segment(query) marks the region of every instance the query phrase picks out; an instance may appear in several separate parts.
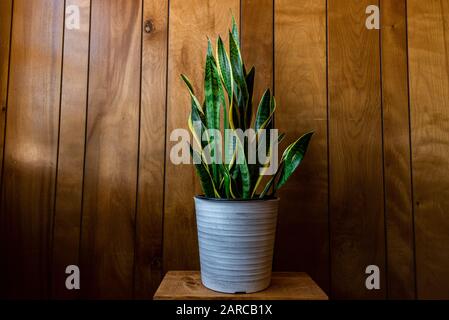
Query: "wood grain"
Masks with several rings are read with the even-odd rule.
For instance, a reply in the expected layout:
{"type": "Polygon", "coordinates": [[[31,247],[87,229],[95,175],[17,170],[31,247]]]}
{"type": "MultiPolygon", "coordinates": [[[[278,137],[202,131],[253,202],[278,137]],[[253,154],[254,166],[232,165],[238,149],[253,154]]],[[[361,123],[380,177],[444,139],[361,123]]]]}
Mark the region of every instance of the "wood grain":
{"type": "Polygon", "coordinates": [[[281,200],[275,254],[275,270],[306,271],[327,291],[329,287],[328,193],[327,118],[326,63],[326,1],[307,0],[309,1],[281,0],[275,3],[275,85],[278,107],[276,118],[276,127],[287,134],[285,147],[306,132],[314,130],[315,134],[305,159],[298,171],[281,190],[279,194],[281,200]]]}
{"type": "Polygon", "coordinates": [[[67,290],[65,284],[66,277],[65,270],[68,265],[79,265],[79,249],[82,196],[85,138],[85,126],[87,98],[89,43],[90,15],[90,0],[66,0],[66,8],[75,5],[80,8],[80,29],[71,29],[65,28],[64,37],[63,70],[62,78],[61,107],[59,139],[59,150],[54,224],[53,235],[54,239],[52,269],[52,297],[60,299],[69,299],[77,296],[78,290],[67,290]]]}
{"type": "MultiPolygon", "coordinates": [[[[274,30],[273,26],[274,18],[274,0],[241,0],[241,15],[240,19],[241,23],[241,43],[242,55],[248,72],[254,66],[256,72],[252,105],[252,127],[255,127],[255,119],[257,112],[257,108],[266,89],[270,89],[272,94],[274,89],[274,30]]],[[[269,175],[262,179],[258,192],[261,192],[263,187],[269,180],[269,175]]]]}
{"type": "Polygon", "coordinates": [[[7,96],[9,69],[10,40],[11,31],[12,9],[12,0],[5,0],[0,2],[0,169],[3,162],[3,155],[4,139],[7,103],[7,96]]]}
{"type": "Polygon", "coordinates": [[[6,247],[6,252],[2,252],[2,264],[1,281],[8,298],[48,298],[49,268],[51,245],[51,235],[55,184],[57,149],[62,48],[63,2],[48,0],[38,0],[34,1],[16,0],[14,4],[14,11],[9,95],[5,144],[4,171],[2,189],[1,241],[6,247]]]}
{"type": "Polygon", "coordinates": [[[142,3],[138,0],[98,0],[92,2],[88,109],[84,183],[81,253],[81,269],[83,273],[82,295],[87,298],[131,298],[133,289],[133,275],[137,173],[140,89],[142,3]]]}
{"type": "Polygon", "coordinates": [[[383,125],[385,180],[385,186],[387,258],[388,264],[387,272],[388,290],[387,294],[390,299],[413,299],[415,295],[414,244],[411,175],[410,150],[410,136],[408,94],[407,36],[406,31],[406,0],[382,0],[380,3],[382,24],[381,29],[383,125]]]}
{"type": "Polygon", "coordinates": [[[253,65],[256,69],[255,87],[254,89],[253,114],[255,115],[258,104],[264,92],[268,88],[273,89],[273,78],[274,74],[273,70],[274,38],[273,20],[274,8],[274,0],[241,0],[241,39],[242,53],[248,72],[253,65]]]}
{"type": "Polygon", "coordinates": [[[275,89],[278,105],[276,125],[291,140],[310,129],[316,132],[303,165],[280,193],[281,205],[273,268],[280,271],[305,271],[333,298],[449,298],[449,223],[446,214],[449,210],[449,135],[449,2],[438,0],[257,0],[191,1],[175,0],[1,0],[0,7],[0,158],[3,163],[0,220],[0,296],[10,298],[151,298],[165,270],[199,268],[193,196],[202,192],[192,165],[173,165],[170,160],[170,133],[177,128],[186,128],[190,101],[179,74],[187,73],[202,101],[206,36],[215,41],[217,33],[226,39],[232,13],[241,24],[242,51],[248,67],[257,66],[255,105],[266,87],[275,89]],[[70,264],[80,264],[82,293],[65,290],[65,267],[70,264]],[[79,4],[81,11],[81,30],[64,30],[64,5],[79,4]],[[365,29],[366,7],[373,4],[381,5],[381,31],[365,29]],[[365,290],[366,265],[377,264],[381,271],[381,290],[365,290]],[[149,33],[142,33],[142,22],[151,19],[154,29],[149,33]]]}
{"type": "Polygon", "coordinates": [[[449,161],[449,52],[449,3],[445,1],[430,0],[425,2],[413,0],[408,0],[408,9],[409,58],[411,122],[412,134],[412,152],[416,245],[416,264],[418,299],[449,299],[449,256],[448,252],[449,234],[449,221],[447,217],[449,210],[449,177],[448,173],[449,161]]]}
{"type": "Polygon", "coordinates": [[[139,299],[152,297],[161,280],[162,274],[162,251],[164,170],[165,138],[166,96],[168,18],[168,2],[164,0],[153,1],[145,0],[144,4],[143,18],[144,22],[151,20],[154,29],[150,34],[143,33],[141,108],[138,203],[136,223],[135,278],[135,297],[139,299]]]}
{"type": "Polygon", "coordinates": [[[379,30],[367,30],[365,23],[367,6],[373,3],[368,0],[334,0],[328,2],[329,54],[328,61],[329,83],[329,148],[330,158],[329,163],[330,199],[331,285],[333,298],[352,298],[363,299],[386,298],[384,208],[381,107],[379,30]],[[367,290],[365,286],[366,275],[365,270],[368,265],[377,265],[380,269],[380,290],[367,290]]]}
{"type": "Polygon", "coordinates": [[[209,1],[194,0],[196,1],[172,0],[170,6],[169,54],[168,73],[167,149],[165,190],[164,247],[163,264],[164,270],[183,269],[198,269],[199,263],[196,228],[193,204],[193,196],[202,192],[192,165],[174,165],[170,160],[170,150],[174,142],[170,142],[170,135],[173,130],[179,128],[187,129],[187,121],[191,106],[187,90],[180,79],[180,73],[186,74],[192,82],[201,101],[203,97],[203,74],[207,43],[206,35],[214,41],[219,33],[227,44],[227,31],[231,26],[231,13],[239,21],[239,0],[209,1]]]}
{"type": "Polygon", "coordinates": [[[328,300],[327,296],[313,280],[305,273],[299,272],[295,273],[281,272],[273,273],[272,278],[272,282],[269,288],[260,292],[248,294],[228,294],[216,292],[208,289],[203,286],[201,282],[200,273],[196,271],[172,271],[167,273],[161,285],[154,296],[154,300],[328,300]]]}

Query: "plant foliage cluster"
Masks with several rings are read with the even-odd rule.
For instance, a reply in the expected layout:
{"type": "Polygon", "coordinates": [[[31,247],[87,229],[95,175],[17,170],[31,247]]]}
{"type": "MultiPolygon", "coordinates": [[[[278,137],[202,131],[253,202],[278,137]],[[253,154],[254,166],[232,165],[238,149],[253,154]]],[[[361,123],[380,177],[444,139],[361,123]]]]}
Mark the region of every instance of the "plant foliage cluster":
{"type": "MultiPolygon", "coordinates": [[[[191,100],[191,110],[188,121],[195,143],[202,147],[212,146],[211,155],[219,151],[218,145],[222,144],[212,135],[208,135],[203,139],[204,132],[213,129],[224,131],[226,129],[235,130],[240,129],[244,131],[252,126],[255,131],[256,144],[266,143],[268,156],[271,152],[269,139],[271,135],[265,135],[263,142],[260,133],[264,130],[274,129],[274,116],[276,108],[276,102],[269,89],[266,90],[258,104],[256,115],[253,122],[253,94],[255,74],[254,66],[248,72],[242,59],[237,26],[233,18],[232,28],[229,32],[229,55],[222,39],[218,36],[215,53],[210,39],[208,43],[204,76],[204,102],[200,103],[189,80],[185,75],[181,75],[188,89],[191,100]],[[193,128],[196,123],[200,123],[200,131],[193,128]]],[[[190,146],[191,156],[201,160],[195,165],[205,196],[212,198],[239,199],[249,199],[271,197],[283,186],[300,164],[305,154],[313,132],[309,132],[300,137],[286,148],[282,155],[276,173],[264,181],[262,172],[269,166],[265,164],[252,164],[248,162],[248,137],[231,141],[224,141],[224,151],[226,158],[231,159],[230,163],[211,163],[205,159],[203,155],[190,146]],[[236,155],[239,151],[245,154],[244,161],[236,161],[236,155]],[[264,184],[262,189],[262,180],[264,184]]],[[[280,143],[286,135],[280,134],[276,143],[280,143]]]]}

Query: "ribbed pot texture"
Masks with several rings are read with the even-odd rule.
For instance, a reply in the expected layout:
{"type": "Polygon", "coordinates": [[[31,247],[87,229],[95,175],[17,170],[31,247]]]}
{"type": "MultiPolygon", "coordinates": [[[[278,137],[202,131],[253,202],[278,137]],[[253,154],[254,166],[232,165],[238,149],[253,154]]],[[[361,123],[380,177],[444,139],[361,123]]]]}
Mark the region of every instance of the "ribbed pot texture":
{"type": "Polygon", "coordinates": [[[249,293],[264,290],[270,285],[278,206],[279,199],[242,201],[238,200],[231,200],[209,199],[201,197],[195,197],[196,216],[201,268],[201,279],[204,286],[215,291],[227,293],[249,293]]]}

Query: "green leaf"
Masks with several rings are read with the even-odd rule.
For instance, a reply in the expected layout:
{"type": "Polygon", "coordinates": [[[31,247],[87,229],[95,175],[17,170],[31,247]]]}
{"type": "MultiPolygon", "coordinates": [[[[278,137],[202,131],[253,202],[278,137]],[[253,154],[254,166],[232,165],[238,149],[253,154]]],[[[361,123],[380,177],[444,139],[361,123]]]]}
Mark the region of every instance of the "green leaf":
{"type": "MultiPolygon", "coordinates": [[[[219,74],[223,83],[224,88],[227,92],[230,111],[233,107],[232,103],[234,94],[233,90],[234,81],[232,73],[231,65],[229,57],[225,49],[224,44],[220,36],[217,41],[217,61],[219,74]]],[[[229,129],[229,113],[226,107],[226,103],[223,103],[223,129],[229,129]]],[[[225,144],[226,146],[226,139],[225,144]]]]}
{"type": "Polygon", "coordinates": [[[245,77],[248,90],[248,99],[249,99],[247,104],[245,116],[245,120],[246,128],[248,128],[251,126],[252,118],[252,100],[254,88],[255,73],[255,69],[253,66],[250,71],[245,77]]]}
{"type": "Polygon", "coordinates": [[[232,16],[232,35],[236,41],[237,44],[240,49],[239,31],[238,33],[238,31],[239,29],[235,20],[234,16],[232,16]]]}
{"type": "Polygon", "coordinates": [[[232,198],[235,199],[236,197],[233,191],[232,186],[232,178],[230,173],[226,166],[224,166],[224,172],[223,172],[225,192],[226,198],[228,199],[232,198]]]}
{"type": "Polygon", "coordinates": [[[196,96],[195,96],[193,87],[191,84],[189,79],[184,74],[180,74],[182,79],[185,83],[187,87],[192,101],[192,105],[196,108],[202,113],[204,113],[203,109],[196,96]]]}
{"type": "MultiPolygon", "coordinates": [[[[246,199],[250,198],[251,194],[251,182],[250,173],[245,155],[242,157],[244,163],[236,165],[240,168],[239,169],[242,180],[242,199],[246,199]]],[[[237,145],[238,151],[239,153],[244,155],[244,150],[243,143],[237,136],[237,145]]],[[[236,158],[236,162],[238,161],[236,158]]]]}
{"type": "Polygon", "coordinates": [[[208,138],[207,141],[202,141],[202,137],[203,133],[206,128],[205,121],[206,123],[205,115],[199,111],[192,99],[192,106],[190,115],[188,123],[189,128],[196,142],[204,148],[209,140],[208,138]],[[195,127],[199,123],[200,127],[197,133],[197,131],[195,127]]]}
{"type": "Polygon", "coordinates": [[[271,113],[269,121],[266,126],[266,128],[270,128],[269,129],[273,128],[273,121],[274,113],[276,109],[276,101],[274,96],[272,96],[271,99],[271,103],[270,107],[271,113]]]}
{"type": "MultiPolygon", "coordinates": [[[[256,123],[256,127],[258,141],[260,144],[260,136],[261,132],[258,131],[261,130],[267,130],[265,135],[265,139],[266,149],[269,148],[271,140],[270,131],[272,129],[274,129],[274,122],[273,120],[276,107],[274,96],[271,97],[271,102],[269,102],[270,106],[269,108],[269,115],[262,114],[263,113],[268,110],[266,110],[262,112],[261,111],[261,116],[256,119],[258,119],[260,123],[256,123]]],[[[264,106],[260,109],[268,109],[264,106]]]]}
{"type": "MultiPolygon", "coordinates": [[[[272,127],[267,127],[267,123],[272,123],[271,119],[273,114],[273,111],[270,104],[271,98],[271,94],[269,89],[267,89],[262,97],[260,102],[258,108],[256,116],[255,127],[257,134],[257,152],[259,152],[259,146],[262,142],[260,138],[261,129],[269,129],[272,127]]],[[[258,176],[259,178],[259,168],[262,166],[258,163],[254,165],[250,165],[251,178],[253,183],[252,187],[253,193],[254,196],[254,190],[260,182],[258,176]]],[[[270,140],[270,132],[268,131],[265,135],[265,151],[269,152],[270,140]]]]}
{"type": "Polygon", "coordinates": [[[234,81],[232,72],[231,63],[228,55],[225,49],[224,44],[220,36],[217,41],[217,60],[221,77],[225,88],[227,91],[230,104],[234,93],[233,88],[233,83],[234,81]]]}
{"type": "Polygon", "coordinates": [[[205,76],[205,97],[206,113],[207,125],[208,129],[220,129],[220,108],[224,101],[224,95],[221,84],[220,78],[215,62],[213,55],[208,54],[206,59],[205,76]]]}
{"type": "Polygon", "coordinates": [[[240,127],[240,111],[238,106],[238,102],[235,95],[234,95],[231,103],[229,109],[229,118],[228,116],[229,121],[229,125],[231,129],[236,129],[240,127]]]}
{"type": "Polygon", "coordinates": [[[310,141],[314,133],[310,132],[302,136],[288,147],[284,152],[282,157],[282,161],[284,165],[280,174],[280,177],[275,189],[278,190],[286,183],[289,178],[298,167],[305,155],[310,141]]]}
{"type": "MultiPolygon", "coordinates": [[[[240,107],[246,110],[248,99],[248,89],[246,84],[246,80],[243,68],[243,64],[239,47],[238,43],[231,33],[229,33],[230,49],[230,58],[233,75],[236,85],[234,89],[237,99],[239,103],[240,107]]],[[[243,111],[239,115],[244,116],[243,111]]]]}
{"type": "Polygon", "coordinates": [[[238,198],[241,198],[242,192],[242,185],[240,182],[240,176],[241,176],[239,167],[238,165],[234,165],[230,171],[231,176],[232,180],[230,180],[235,182],[235,185],[234,192],[238,198]]]}
{"type": "Polygon", "coordinates": [[[211,40],[208,37],[207,39],[208,43],[207,52],[207,56],[213,56],[213,52],[211,40]]]}
{"type": "Polygon", "coordinates": [[[285,133],[281,133],[278,137],[278,145],[281,144],[284,139],[286,135],[285,133]]]}
{"type": "MultiPolygon", "coordinates": [[[[205,196],[211,198],[220,197],[216,189],[213,181],[209,171],[205,163],[203,161],[199,164],[194,164],[195,167],[198,175],[199,176],[202,189],[205,194],[205,196]]],[[[192,158],[196,157],[200,157],[198,153],[197,152],[193,150],[192,146],[190,144],[190,151],[192,158]]]]}
{"type": "Polygon", "coordinates": [[[234,140],[231,135],[228,136],[229,133],[233,131],[230,130],[226,132],[225,133],[224,141],[225,155],[225,161],[228,166],[228,170],[231,170],[235,161],[236,149],[236,144],[234,140]]]}
{"type": "MultiPolygon", "coordinates": [[[[256,172],[252,172],[252,181],[253,179],[253,175],[257,175],[257,180],[253,187],[252,186],[253,189],[251,197],[253,198],[256,194],[258,188],[264,176],[264,174],[261,174],[259,171],[260,166],[257,166],[257,170],[256,172]]],[[[277,144],[279,145],[283,141],[285,137],[285,133],[283,133],[278,136],[278,140],[277,144]]],[[[266,172],[267,169],[268,171],[269,165],[269,164],[263,167],[263,171],[266,172]]],[[[272,151],[270,146],[267,154],[270,156],[272,151]]],[[[271,188],[272,182],[270,183],[271,179],[267,184],[271,184],[270,185],[271,188]]],[[[275,175],[271,178],[274,180],[275,175]]],[[[265,190],[266,186],[264,189],[265,190]]],[[[267,190],[268,191],[269,187],[267,190]]]]}
{"type": "MultiPolygon", "coordinates": [[[[210,129],[220,130],[220,108],[225,105],[225,101],[223,89],[219,72],[213,54],[211,42],[208,40],[208,46],[205,71],[205,104],[207,128],[210,129]]],[[[220,168],[215,162],[210,165],[214,181],[217,185],[221,182],[220,168]]],[[[214,160],[220,151],[217,147],[216,137],[210,136],[209,143],[211,147],[211,154],[214,160]]],[[[221,155],[217,156],[221,158],[221,155]]]]}
{"type": "Polygon", "coordinates": [[[260,129],[264,129],[264,124],[266,124],[272,113],[271,106],[271,96],[270,91],[271,90],[267,89],[262,97],[258,107],[256,116],[255,129],[257,133],[260,129]]]}
{"type": "Polygon", "coordinates": [[[264,198],[268,192],[272,187],[279,173],[283,171],[284,162],[282,160],[281,163],[279,165],[278,169],[275,174],[275,175],[272,176],[266,185],[264,189],[260,195],[259,198],[264,198]]]}
{"type": "Polygon", "coordinates": [[[264,188],[264,190],[262,192],[259,196],[260,199],[264,198],[268,192],[271,188],[274,182],[277,175],[273,175],[275,176],[272,176],[264,188]]]}

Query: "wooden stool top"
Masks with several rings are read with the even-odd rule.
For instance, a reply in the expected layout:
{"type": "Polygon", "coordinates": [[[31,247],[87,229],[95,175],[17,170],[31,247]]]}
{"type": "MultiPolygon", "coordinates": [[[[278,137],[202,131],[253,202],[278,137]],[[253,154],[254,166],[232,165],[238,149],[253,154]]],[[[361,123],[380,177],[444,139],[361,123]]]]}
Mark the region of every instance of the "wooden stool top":
{"type": "Polygon", "coordinates": [[[154,300],[328,300],[327,296],[308,274],[301,272],[274,272],[272,275],[272,282],[269,288],[261,292],[246,294],[229,294],[216,292],[206,288],[202,285],[199,271],[171,271],[167,273],[154,296],[154,300]]]}

